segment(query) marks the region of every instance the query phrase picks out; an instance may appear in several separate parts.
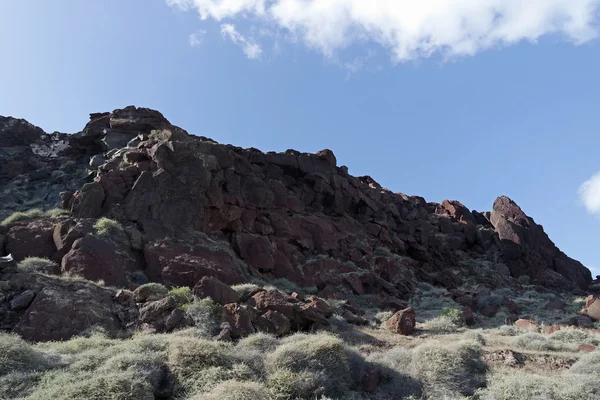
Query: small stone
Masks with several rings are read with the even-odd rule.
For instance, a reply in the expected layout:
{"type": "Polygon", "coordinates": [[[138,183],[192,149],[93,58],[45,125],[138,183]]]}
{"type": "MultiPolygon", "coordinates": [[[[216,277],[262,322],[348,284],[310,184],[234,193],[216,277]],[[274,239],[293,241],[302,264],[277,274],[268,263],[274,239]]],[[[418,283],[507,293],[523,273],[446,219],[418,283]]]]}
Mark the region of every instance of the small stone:
{"type": "Polygon", "coordinates": [[[30,290],[26,290],[26,291],[17,296],[11,300],[10,305],[11,305],[11,309],[15,310],[24,309],[28,307],[31,303],[35,297],[35,293],[34,292],[30,290]]]}
{"type": "Polygon", "coordinates": [[[520,329],[533,332],[538,332],[539,330],[539,326],[533,322],[529,320],[525,319],[520,319],[516,321],[515,320],[514,326],[518,329],[520,329]]]}
{"type": "Polygon", "coordinates": [[[367,364],[366,371],[362,383],[363,390],[368,393],[375,393],[381,381],[381,370],[378,365],[372,364],[367,364]]]}
{"type": "Polygon", "coordinates": [[[596,346],[588,344],[580,344],[577,348],[578,351],[591,352],[595,351],[597,348],[596,346]]]}

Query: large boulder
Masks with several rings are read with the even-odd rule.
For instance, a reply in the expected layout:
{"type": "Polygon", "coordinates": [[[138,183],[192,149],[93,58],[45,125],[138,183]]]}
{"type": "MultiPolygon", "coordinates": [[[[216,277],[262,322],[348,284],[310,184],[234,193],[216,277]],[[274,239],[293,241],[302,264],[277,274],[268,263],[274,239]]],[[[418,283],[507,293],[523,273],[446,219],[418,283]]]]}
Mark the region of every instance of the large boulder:
{"type": "Polygon", "coordinates": [[[536,224],[534,220],[526,215],[517,204],[506,196],[500,196],[494,203],[490,219],[499,238],[501,251],[513,276],[518,277],[524,275],[530,276],[542,284],[561,286],[572,286],[582,288],[586,288],[591,281],[591,272],[580,263],[568,257],[557,248],[544,231],[542,226],[536,224]]]}
{"type": "Polygon", "coordinates": [[[140,258],[129,248],[128,243],[124,244],[101,236],[89,235],[75,240],[70,251],[63,257],[61,267],[62,271],[78,275],[92,281],[103,281],[105,284],[118,287],[129,287],[133,285],[130,274],[141,270],[143,265],[140,258]]]}
{"type": "Polygon", "coordinates": [[[413,333],[416,323],[414,310],[412,308],[408,308],[397,312],[391,317],[385,323],[386,328],[391,331],[403,335],[410,335],[413,333]]]}
{"type": "Polygon", "coordinates": [[[39,219],[33,221],[18,223],[10,228],[6,236],[6,250],[17,262],[22,260],[27,257],[35,257],[50,258],[57,251],[53,241],[54,221],[46,219],[39,219]]]}
{"type": "Polygon", "coordinates": [[[160,282],[168,286],[184,286],[193,287],[205,276],[214,277],[227,284],[231,285],[243,282],[241,264],[229,248],[227,243],[210,241],[206,239],[198,239],[191,242],[179,242],[173,239],[164,239],[153,243],[148,243],[144,248],[144,255],[147,265],[147,274],[152,281],[160,282]]]}
{"type": "Polygon", "coordinates": [[[595,321],[600,321],[600,296],[596,295],[591,295],[586,298],[586,302],[584,307],[581,311],[581,314],[587,316],[595,321]]]}
{"type": "Polygon", "coordinates": [[[193,289],[194,296],[201,299],[209,297],[218,304],[224,305],[232,303],[237,303],[241,298],[240,294],[230,287],[217,279],[205,275],[193,289]]]}
{"type": "Polygon", "coordinates": [[[30,341],[56,341],[67,340],[76,335],[81,334],[95,327],[103,328],[110,336],[116,336],[134,327],[137,311],[134,304],[121,304],[115,301],[111,291],[91,284],[79,283],[74,283],[69,286],[48,286],[42,289],[12,330],[15,333],[30,341]]]}
{"type": "Polygon", "coordinates": [[[262,313],[266,313],[269,311],[276,311],[286,317],[290,322],[291,329],[296,330],[304,330],[309,329],[312,325],[317,324],[328,326],[330,325],[326,317],[317,309],[308,304],[303,303],[292,297],[275,290],[263,290],[255,294],[246,302],[257,309],[262,313]]]}

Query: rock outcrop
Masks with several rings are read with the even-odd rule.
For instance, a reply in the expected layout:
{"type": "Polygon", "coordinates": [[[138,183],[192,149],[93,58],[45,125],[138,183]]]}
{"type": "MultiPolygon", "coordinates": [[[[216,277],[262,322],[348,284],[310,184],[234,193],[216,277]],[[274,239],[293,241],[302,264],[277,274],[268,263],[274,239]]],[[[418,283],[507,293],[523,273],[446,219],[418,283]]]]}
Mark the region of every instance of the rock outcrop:
{"type": "MultiPolygon", "coordinates": [[[[428,203],[423,198],[393,192],[381,187],[371,176],[351,177],[346,166],[338,166],[334,153],[328,149],[312,154],[289,150],[280,154],[220,144],[209,138],[190,135],[156,111],[131,106],[113,112],[90,114],[90,122],[77,134],[46,133],[23,120],[0,117],[0,218],[36,207],[44,211],[60,206],[69,214],[40,214],[8,221],[0,227],[0,256],[12,252],[17,261],[29,256],[48,257],[59,263],[63,273],[76,273],[90,280],[102,280],[108,285],[132,289],[144,282],[159,282],[169,287],[186,286],[192,288],[208,276],[229,285],[260,279],[267,282],[285,278],[298,287],[309,287],[326,299],[368,295],[376,306],[396,312],[405,308],[418,280],[455,289],[468,279],[491,288],[519,284],[517,278],[527,275],[533,284],[561,290],[584,289],[591,281],[590,271],[560,251],[541,228],[505,195],[496,199],[491,213],[472,211],[456,200],[428,203]],[[95,232],[94,224],[101,216],[117,221],[122,229],[116,235],[102,236],[95,232]]],[[[263,298],[270,292],[258,292],[251,298],[268,323],[288,331],[284,316],[293,329],[324,322],[322,313],[312,315],[310,310],[317,309],[331,315],[316,299],[303,315],[289,314],[289,308],[306,306],[289,299],[263,298]]],[[[36,325],[35,317],[45,315],[51,307],[62,313],[60,297],[52,286],[37,285],[34,299],[25,311],[9,311],[1,325],[27,335],[36,325]]],[[[67,294],[71,302],[78,304],[81,295],[90,296],[88,308],[115,302],[104,298],[102,290],[88,289],[67,294]]],[[[109,311],[93,310],[99,324],[110,330],[127,324],[114,315],[115,306],[109,311]]],[[[232,330],[244,321],[237,307],[229,307],[232,330]]],[[[164,325],[173,308],[167,303],[157,325],[164,325]]],[[[69,336],[58,328],[47,336],[51,339],[69,336]]],[[[464,307],[474,307],[468,296],[462,299],[464,307]]],[[[210,293],[211,288],[200,285],[197,293],[210,293]]]]}

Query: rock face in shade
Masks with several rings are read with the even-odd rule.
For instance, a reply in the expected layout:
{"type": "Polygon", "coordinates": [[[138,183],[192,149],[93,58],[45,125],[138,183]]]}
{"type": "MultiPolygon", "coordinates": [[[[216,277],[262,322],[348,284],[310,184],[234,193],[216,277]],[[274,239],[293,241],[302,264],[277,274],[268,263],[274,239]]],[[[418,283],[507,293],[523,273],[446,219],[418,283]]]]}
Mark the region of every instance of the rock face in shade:
{"type": "MultiPolygon", "coordinates": [[[[75,272],[87,278],[128,289],[150,281],[171,287],[186,286],[193,288],[206,276],[231,285],[258,279],[267,282],[286,279],[299,288],[311,288],[321,300],[353,295],[369,297],[377,307],[395,312],[406,307],[418,281],[455,289],[468,280],[490,288],[519,284],[517,279],[526,275],[532,283],[555,290],[584,290],[591,281],[590,271],[560,251],[537,224],[512,200],[502,195],[494,203],[491,212],[474,212],[455,199],[429,204],[421,197],[395,193],[382,187],[370,176],[352,177],[345,166],[339,166],[333,151],[326,149],[312,154],[289,150],[279,153],[222,145],[209,138],[192,135],[172,124],[160,112],[132,106],[108,112],[91,114],[89,123],[76,134],[47,133],[23,120],[0,116],[0,218],[35,207],[43,211],[62,206],[69,216],[54,214],[22,219],[0,227],[0,256],[12,252],[17,261],[32,256],[52,258],[66,272],[75,272]],[[93,225],[101,216],[118,221],[123,230],[117,235],[99,238],[93,225]]],[[[271,304],[262,313],[260,323],[287,332],[286,317],[292,329],[320,322],[321,315],[287,315],[286,301],[256,293],[251,296],[257,304],[271,304]]],[[[39,286],[29,308],[51,305],[55,295],[39,286]]],[[[23,312],[12,311],[4,316],[4,326],[12,327],[23,318],[23,312]]],[[[474,308],[467,294],[460,299],[463,306],[474,308]]],[[[103,326],[113,326],[108,314],[101,318],[103,326]]],[[[244,312],[232,307],[230,315],[236,318],[244,312]]],[[[319,299],[313,305],[330,315],[319,299]]]]}

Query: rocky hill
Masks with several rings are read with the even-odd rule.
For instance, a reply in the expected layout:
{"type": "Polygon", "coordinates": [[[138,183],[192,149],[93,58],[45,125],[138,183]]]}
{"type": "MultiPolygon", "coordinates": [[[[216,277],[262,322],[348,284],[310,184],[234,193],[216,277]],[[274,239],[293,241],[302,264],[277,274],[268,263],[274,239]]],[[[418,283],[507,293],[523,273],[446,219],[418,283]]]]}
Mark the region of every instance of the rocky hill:
{"type": "MultiPolygon", "coordinates": [[[[318,294],[309,310],[304,300],[287,318],[300,329],[321,321],[309,313],[318,307],[318,299],[366,300],[378,308],[396,311],[406,307],[419,281],[450,289],[470,287],[515,288],[526,283],[554,291],[570,291],[583,294],[592,280],[590,271],[557,248],[541,227],[506,196],[497,197],[490,212],[475,212],[454,199],[432,204],[421,197],[395,193],[380,186],[371,176],[351,177],[346,166],[339,166],[331,149],[311,154],[289,150],[281,154],[220,144],[209,138],[194,136],[169,122],[157,111],[132,106],[110,112],[90,114],[90,121],[81,132],[70,135],[59,133],[49,134],[23,120],[0,117],[0,217],[5,218],[0,229],[0,252],[19,262],[32,256],[54,261],[43,274],[27,274],[10,264],[0,264],[0,328],[34,340],[66,339],[98,323],[114,333],[135,328],[145,318],[161,328],[182,322],[173,312],[175,304],[161,304],[162,309],[144,310],[128,291],[114,293],[110,287],[132,290],[151,281],[168,287],[197,287],[204,277],[217,278],[215,285],[260,282],[284,285],[299,296],[310,293],[318,294]],[[103,283],[107,288],[88,284],[72,277],[103,283]],[[51,329],[44,325],[49,321],[57,323],[51,329]],[[65,327],[64,318],[72,322],[65,327]]],[[[290,301],[283,299],[256,299],[261,294],[251,293],[254,310],[263,302],[290,301]]]]}

